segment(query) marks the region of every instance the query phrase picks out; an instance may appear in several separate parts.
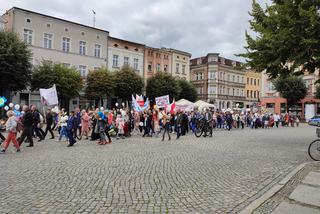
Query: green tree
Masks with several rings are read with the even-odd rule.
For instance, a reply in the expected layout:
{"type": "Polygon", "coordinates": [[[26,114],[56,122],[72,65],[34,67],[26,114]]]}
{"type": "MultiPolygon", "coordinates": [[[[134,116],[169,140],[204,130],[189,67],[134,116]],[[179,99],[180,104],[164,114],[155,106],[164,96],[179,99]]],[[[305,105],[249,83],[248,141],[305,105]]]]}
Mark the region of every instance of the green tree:
{"type": "Polygon", "coordinates": [[[99,99],[101,103],[102,106],[103,104],[103,99],[104,97],[113,95],[114,85],[114,75],[111,73],[105,68],[99,68],[98,70],[90,71],[87,77],[87,79],[85,93],[88,98],[92,98],[99,99]]]}
{"type": "Polygon", "coordinates": [[[195,86],[191,83],[185,80],[177,80],[179,86],[181,90],[180,94],[178,99],[186,99],[192,102],[198,101],[197,100],[197,98],[198,94],[195,86]]]}
{"type": "Polygon", "coordinates": [[[307,89],[302,79],[302,78],[294,76],[291,76],[283,78],[279,78],[274,81],[275,89],[280,93],[283,98],[287,99],[288,108],[295,104],[297,103],[305,97],[307,93],[307,89]]]}
{"type": "Polygon", "coordinates": [[[132,94],[141,94],[144,86],[143,80],[132,68],[128,66],[124,66],[121,70],[116,73],[115,74],[115,84],[114,93],[117,97],[123,99],[121,100],[127,101],[131,100],[132,94]]]}
{"type": "Polygon", "coordinates": [[[59,100],[61,106],[66,107],[68,106],[69,100],[73,98],[78,97],[81,90],[83,86],[83,79],[78,71],[73,68],[68,68],[60,64],[53,63],[49,61],[43,61],[40,65],[35,67],[33,71],[31,81],[31,90],[37,90],[40,88],[47,88],[52,87],[53,84],[56,84],[57,91],[59,100]]]}
{"type": "Polygon", "coordinates": [[[177,100],[181,91],[181,89],[176,79],[169,74],[162,72],[158,72],[155,76],[150,78],[147,80],[146,95],[150,98],[154,100],[155,98],[160,96],[169,95],[171,100],[173,99],[173,98],[177,100]]]}
{"type": "Polygon", "coordinates": [[[272,78],[277,78],[279,75],[284,77],[294,73],[296,75],[301,75],[305,69],[310,72],[314,72],[316,68],[320,68],[320,16],[319,14],[320,0],[289,0],[287,1],[273,0],[271,4],[264,9],[254,0],[253,0],[250,25],[256,36],[252,37],[246,31],[247,53],[238,55],[247,58],[247,65],[253,69],[260,71],[266,70],[267,74],[272,78]]]}
{"type": "Polygon", "coordinates": [[[31,53],[27,46],[27,44],[20,40],[18,36],[15,33],[2,31],[0,29],[0,95],[2,95],[5,90],[16,91],[20,91],[26,89],[30,82],[32,69],[31,61],[31,53]]]}

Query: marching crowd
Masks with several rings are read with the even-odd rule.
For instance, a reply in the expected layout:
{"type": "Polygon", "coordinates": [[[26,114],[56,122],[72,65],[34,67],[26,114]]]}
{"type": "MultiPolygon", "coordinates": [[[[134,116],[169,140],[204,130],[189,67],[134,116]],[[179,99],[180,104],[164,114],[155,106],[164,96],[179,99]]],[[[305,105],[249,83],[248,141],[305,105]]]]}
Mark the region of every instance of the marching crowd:
{"type": "MultiPolygon", "coordinates": [[[[201,111],[196,111],[186,112],[178,110],[171,112],[154,109],[141,112],[135,112],[128,109],[124,109],[104,110],[103,108],[92,110],[81,110],[78,108],[68,114],[63,108],[57,113],[47,108],[45,116],[40,113],[34,104],[30,109],[28,106],[23,106],[21,114],[17,115],[11,110],[7,111],[7,120],[0,123],[0,130],[7,130],[8,132],[6,139],[0,132],[0,142],[3,141],[1,153],[5,153],[11,141],[19,153],[22,142],[28,142],[28,147],[34,147],[33,138],[38,138],[38,142],[44,140],[50,131],[51,139],[55,138],[54,131],[58,131],[58,136],[57,141],[65,140],[69,142],[68,147],[73,146],[77,141],[83,138],[98,142],[99,146],[112,143],[112,138],[121,139],[129,137],[134,133],[143,137],[162,137],[162,142],[167,135],[169,140],[171,140],[171,134],[176,135],[176,140],[190,132],[193,133],[197,131],[197,122],[204,119],[211,131],[209,135],[212,137],[212,130],[219,130],[243,129],[246,127],[253,129],[268,129],[281,126],[299,126],[299,116],[291,113],[281,114],[283,115],[257,112],[255,113],[250,112],[232,111],[221,112],[208,109],[201,111]],[[44,120],[46,123],[45,132],[43,129],[44,120]],[[18,132],[21,135],[17,138],[18,132]]],[[[204,137],[208,136],[205,133],[204,137]]]]}

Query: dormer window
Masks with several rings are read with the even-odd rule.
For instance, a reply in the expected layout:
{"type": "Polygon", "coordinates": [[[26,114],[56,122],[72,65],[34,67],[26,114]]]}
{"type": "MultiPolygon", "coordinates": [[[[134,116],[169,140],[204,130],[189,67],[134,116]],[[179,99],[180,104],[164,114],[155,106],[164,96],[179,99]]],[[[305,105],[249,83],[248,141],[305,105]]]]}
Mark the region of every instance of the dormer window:
{"type": "Polygon", "coordinates": [[[128,49],[127,45],[126,47],[125,45],[125,49],[128,49]]]}
{"type": "Polygon", "coordinates": [[[49,28],[52,26],[50,25],[52,24],[48,23],[45,25],[49,28]]]}
{"type": "Polygon", "coordinates": [[[84,36],[85,34],[85,32],[81,32],[81,35],[84,36]]]}
{"type": "Polygon", "coordinates": [[[99,35],[97,35],[97,39],[100,39],[99,35]]]}
{"type": "Polygon", "coordinates": [[[136,48],[133,50],[137,51],[140,49],[136,48]]]}
{"type": "Polygon", "coordinates": [[[68,32],[68,28],[65,28],[65,32],[68,32]]]}
{"type": "Polygon", "coordinates": [[[27,23],[31,23],[31,19],[29,18],[27,18],[26,21],[27,23]]]}

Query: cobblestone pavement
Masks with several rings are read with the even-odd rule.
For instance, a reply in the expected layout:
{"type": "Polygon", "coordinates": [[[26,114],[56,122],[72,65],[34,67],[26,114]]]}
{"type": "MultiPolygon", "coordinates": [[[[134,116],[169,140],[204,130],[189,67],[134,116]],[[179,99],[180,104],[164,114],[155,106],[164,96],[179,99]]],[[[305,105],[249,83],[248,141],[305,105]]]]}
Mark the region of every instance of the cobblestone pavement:
{"type": "Polygon", "coordinates": [[[298,165],[308,160],[307,146],[315,137],[315,128],[303,125],[298,128],[282,128],[270,130],[248,130],[216,131],[213,138],[196,138],[192,135],[186,136],[181,139],[161,142],[159,138],[144,138],[137,136],[128,139],[116,141],[110,145],[101,146],[89,141],[83,141],[70,148],[66,148],[66,143],[49,140],[35,144],[34,148],[22,148],[22,153],[16,155],[11,146],[6,155],[0,155],[0,213],[147,213],[235,213],[261,195],[298,165]]]}

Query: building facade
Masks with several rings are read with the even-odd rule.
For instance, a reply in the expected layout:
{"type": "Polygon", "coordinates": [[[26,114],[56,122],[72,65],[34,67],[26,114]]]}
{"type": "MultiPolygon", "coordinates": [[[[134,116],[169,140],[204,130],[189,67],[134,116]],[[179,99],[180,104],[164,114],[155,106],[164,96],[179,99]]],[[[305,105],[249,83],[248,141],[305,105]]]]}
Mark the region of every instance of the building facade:
{"type": "MultiPolygon", "coordinates": [[[[5,27],[6,30],[15,32],[28,44],[33,56],[32,57],[32,64],[36,66],[40,64],[44,59],[56,63],[61,63],[68,67],[75,67],[85,79],[89,71],[102,66],[107,67],[107,47],[109,32],[107,31],[91,27],[54,17],[23,9],[14,7],[6,12],[2,17],[6,22],[5,27]]],[[[14,102],[24,104],[34,104],[40,106],[40,98],[38,92],[25,91],[14,96],[14,102]]],[[[70,109],[76,106],[80,106],[84,107],[90,105],[89,101],[80,97],[70,101],[70,109]]]]}
{"type": "Polygon", "coordinates": [[[260,100],[261,92],[262,78],[262,74],[260,73],[249,70],[248,69],[245,73],[245,83],[246,81],[245,88],[245,92],[246,100],[245,104],[246,108],[250,108],[259,104],[260,100]]]}
{"type": "Polygon", "coordinates": [[[5,30],[5,21],[1,16],[0,18],[0,31],[3,30],[5,30]]]}
{"type": "Polygon", "coordinates": [[[302,78],[307,88],[307,96],[294,106],[287,108],[287,100],[281,97],[279,93],[275,90],[273,82],[269,79],[268,75],[264,72],[262,74],[261,102],[261,106],[270,112],[281,114],[288,112],[288,111],[292,113],[300,116],[302,120],[307,120],[307,121],[315,115],[320,114],[320,100],[316,98],[316,82],[319,78],[319,71],[317,70],[314,74],[310,74],[306,71],[302,78]]]}
{"type": "Polygon", "coordinates": [[[145,65],[144,69],[145,67],[144,76],[145,80],[153,76],[158,72],[172,73],[171,72],[171,66],[172,54],[168,49],[164,48],[159,48],[147,47],[146,46],[144,55],[145,61],[144,59],[145,65]]]}
{"type": "Polygon", "coordinates": [[[108,42],[108,69],[111,71],[115,71],[120,70],[123,66],[127,65],[133,68],[135,72],[141,76],[142,78],[144,75],[144,57],[145,45],[120,39],[112,37],[109,37],[108,42]]]}
{"type": "Polygon", "coordinates": [[[198,96],[201,100],[215,104],[217,108],[221,109],[225,109],[239,107],[244,107],[245,103],[245,71],[240,68],[240,62],[235,61],[220,57],[218,53],[210,53],[206,56],[193,59],[190,62],[191,77],[191,81],[196,87],[198,92],[198,96]]]}
{"type": "Polygon", "coordinates": [[[171,53],[171,69],[171,73],[173,77],[178,77],[176,78],[183,79],[189,81],[190,81],[190,62],[191,54],[186,52],[181,51],[174,49],[169,49],[169,50],[171,53]]]}

